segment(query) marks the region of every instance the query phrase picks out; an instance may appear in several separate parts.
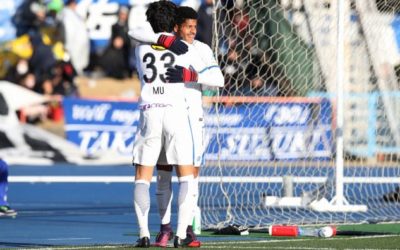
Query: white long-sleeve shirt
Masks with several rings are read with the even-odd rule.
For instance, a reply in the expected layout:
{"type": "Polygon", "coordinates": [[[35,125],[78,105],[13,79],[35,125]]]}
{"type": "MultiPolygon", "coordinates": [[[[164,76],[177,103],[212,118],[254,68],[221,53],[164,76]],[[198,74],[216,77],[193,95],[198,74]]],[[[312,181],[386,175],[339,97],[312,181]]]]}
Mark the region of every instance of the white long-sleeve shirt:
{"type": "Polygon", "coordinates": [[[66,39],[65,47],[71,57],[71,61],[74,67],[80,75],[82,73],[84,68],[88,65],[89,61],[90,45],[90,40],[88,31],[86,27],[85,21],[79,16],[77,12],[67,7],[63,9],[62,15],[62,19],[65,27],[66,39]]]}

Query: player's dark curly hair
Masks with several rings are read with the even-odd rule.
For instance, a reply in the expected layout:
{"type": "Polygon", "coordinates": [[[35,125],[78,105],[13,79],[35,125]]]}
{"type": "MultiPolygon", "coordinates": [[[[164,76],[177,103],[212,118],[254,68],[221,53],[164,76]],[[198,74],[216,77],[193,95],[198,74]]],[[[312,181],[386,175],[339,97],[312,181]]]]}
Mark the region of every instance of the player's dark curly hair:
{"type": "Polygon", "coordinates": [[[180,6],[179,8],[178,6],[177,12],[176,23],[179,25],[183,24],[185,21],[185,19],[196,19],[197,21],[198,15],[197,13],[193,8],[185,6],[180,6]]]}
{"type": "Polygon", "coordinates": [[[151,3],[148,8],[146,12],[147,20],[152,27],[155,33],[162,32],[172,32],[174,27],[176,23],[176,15],[178,7],[173,3],[169,1],[163,0],[159,0],[161,1],[151,3]]]}

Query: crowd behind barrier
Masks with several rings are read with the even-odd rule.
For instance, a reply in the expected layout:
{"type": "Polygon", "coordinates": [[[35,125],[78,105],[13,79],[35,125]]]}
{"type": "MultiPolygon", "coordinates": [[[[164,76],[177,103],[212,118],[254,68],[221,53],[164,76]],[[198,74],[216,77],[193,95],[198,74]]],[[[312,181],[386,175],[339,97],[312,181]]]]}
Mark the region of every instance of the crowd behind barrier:
{"type": "Polygon", "coordinates": [[[0,25],[0,29],[8,32],[0,32],[5,35],[0,38],[1,44],[0,79],[9,81],[44,95],[52,96],[54,101],[47,105],[26,111],[30,116],[23,117],[23,121],[34,122],[39,121],[45,118],[60,117],[52,112],[59,112],[60,101],[64,96],[71,97],[79,97],[79,90],[76,83],[76,77],[80,75],[89,78],[94,75],[98,75],[117,79],[130,79],[135,72],[134,67],[134,45],[127,35],[129,25],[143,25],[145,8],[149,1],[132,2],[123,0],[109,2],[107,7],[93,1],[92,6],[85,6],[85,2],[78,0],[19,0],[15,1],[7,0],[6,6],[7,12],[3,12],[4,20],[0,25]],[[131,12],[142,12],[143,18],[130,17],[131,12]],[[96,34],[96,29],[103,32],[96,34]]]}
{"type": "MultiPolygon", "coordinates": [[[[41,121],[44,117],[60,117],[50,112],[59,112],[62,97],[79,97],[80,93],[76,83],[76,76],[92,77],[101,76],[117,79],[129,79],[135,74],[134,55],[135,42],[128,38],[127,32],[131,27],[144,25],[145,19],[144,14],[148,3],[153,1],[135,1],[121,0],[104,3],[93,1],[88,5],[87,1],[75,0],[21,0],[15,1],[7,0],[10,7],[8,25],[0,24],[0,28],[9,31],[14,29],[15,39],[0,37],[1,45],[0,79],[9,81],[45,95],[54,97],[55,101],[34,112],[27,112],[31,115],[25,119],[29,122],[41,121]]],[[[224,12],[220,15],[226,29],[221,40],[219,58],[226,84],[221,94],[232,96],[238,95],[253,96],[279,96],[283,95],[278,83],[286,81],[284,75],[270,63],[268,53],[254,49],[255,40],[249,31],[249,17],[246,8],[239,9],[229,0],[221,1],[224,12]],[[251,52],[250,58],[243,58],[247,52],[251,52]]],[[[213,14],[213,0],[175,1],[174,3],[191,6],[198,10],[199,15],[198,22],[197,39],[212,46],[213,14]]],[[[207,94],[216,94],[212,91],[207,94]]]]}

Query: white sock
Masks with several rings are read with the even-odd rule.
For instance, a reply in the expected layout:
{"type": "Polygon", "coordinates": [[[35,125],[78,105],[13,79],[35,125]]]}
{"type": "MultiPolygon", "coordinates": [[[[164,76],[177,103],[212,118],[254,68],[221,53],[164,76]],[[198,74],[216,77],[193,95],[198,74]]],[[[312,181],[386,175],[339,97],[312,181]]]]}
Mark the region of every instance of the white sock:
{"type": "Polygon", "coordinates": [[[180,185],[179,189],[178,206],[178,221],[176,234],[179,238],[184,239],[186,238],[186,232],[187,226],[192,217],[193,203],[193,175],[187,175],[189,176],[178,177],[180,185]]]}
{"type": "Polygon", "coordinates": [[[136,180],[135,182],[134,199],[134,206],[137,218],[138,224],[139,224],[140,238],[146,237],[150,238],[150,234],[148,226],[148,215],[150,208],[150,195],[149,190],[150,186],[150,182],[143,180],[136,180]]]}
{"type": "Polygon", "coordinates": [[[156,194],[158,206],[159,213],[161,220],[161,224],[166,225],[164,224],[169,224],[171,219],[171,204],[173,196],[171,183],[172,171],[157,170],[157,187],[156,194]]]}
{"type": "Polygon", "coordinates": [[[198,205],[197,203],[198,203],[199,185],[199,177],[197,177],[193,179],[193,206],[191,218],[189,222],[188,226],[191,226],[194,218],[196,215],[196,209],[198,205]]]}

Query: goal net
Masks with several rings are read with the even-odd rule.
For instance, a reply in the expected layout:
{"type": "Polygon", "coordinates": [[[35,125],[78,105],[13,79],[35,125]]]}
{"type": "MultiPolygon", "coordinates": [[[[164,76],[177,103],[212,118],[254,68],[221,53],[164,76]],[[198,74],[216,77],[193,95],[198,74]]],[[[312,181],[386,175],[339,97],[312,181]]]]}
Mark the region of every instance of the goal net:
{"type": "Polygon", "coordinates": [[[225,86],[217,95],[206,98],[205,132],[206,136],[205,167],[201,169],[201,178],[199,203],[202,210],[202,222],[204,228],[215,228],[231,224],[238,224],[261,228],[274,224],[307,224],[379,222],[396,221],[400,220],[400,91],[399,87],[400,39],[400,2],[395,0],[215,0],[214,27],[214,47],[225,78],[225,86]]]}

